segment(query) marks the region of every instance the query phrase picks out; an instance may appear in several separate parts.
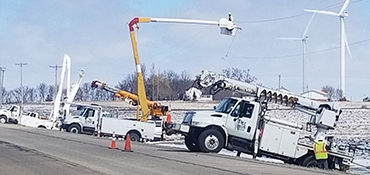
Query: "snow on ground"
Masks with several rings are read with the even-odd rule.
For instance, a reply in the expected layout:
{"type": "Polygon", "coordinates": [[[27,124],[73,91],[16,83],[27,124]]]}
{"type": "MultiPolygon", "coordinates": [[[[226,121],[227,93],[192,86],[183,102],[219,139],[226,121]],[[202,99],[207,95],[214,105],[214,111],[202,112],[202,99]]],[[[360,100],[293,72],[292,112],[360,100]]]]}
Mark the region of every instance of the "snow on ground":
{"type": "MultiPolygon", "coordinates": [[[[185,145],[186,144],[166,143],[160,143],[162,144],[157,144],[155,145],[166,147],[172,147],[184,149],[187,149],[185,145]]],[[[224,149],[223,149],[217,154],[220,154],[230,156],[235,156],[237,155],[237,151],[231,151],[224,149]]],[[[257,160],[261,160],[271,162],[280,163],[284,163],[283,161],[269,158],[263,157],[257,157],[257,160]]],[[[240,157],[245,158],[247,158],[252,159],[252,155],[246,154],[241,153],[240,157]]]]}
{"type": "MultiPolygon", "coordinates": [[[[339,105],[342,107],[343,112],[338,121],[335,130],[329,132],[330,134],[335,136],[338,143],[347,145],[350,144],[356,145],[357,148],[353,165],[350,168],[349,172],[356,174],[370,174],[370,131],[368,128],[370,125],[370,103],[362,102],[346,102],[339,105]]],[[[185,111],[194,110],[212,110],[217,103],[218,102],[194,102],[172,101],[163,101],[161,104],[170,106],[171,110],[172,121],[179,123],[181,122],[185,111]]],[[[309,118],[307,115],[295,110],[289,110],[289,108],[274,104],[269,105],[270,110],[265,115],[299,124],[305,125],[309,118]]],[[[118,107],[126,109],[120,112],[125,116],[134,116],[134,109],[126,103],[121,101],[115,102],[82,102],[88,104],[95,103],[107,107],[118,107]]],[[[52,108],[52,104],[39,104],[25,105],[25,111],[37,112],[44,116],[49,116],[52,108]]],[[[186,149],[184,143],[176,144],[169,142],[165,143],[157,143],[164,146],[180,147],[186,149]]],[[[235,156],[237,152],[226,151],[228,150],[222,150],[220,154],[235,156]]],[[[181,140],[181,136],[169,136],[168,140],[181,140]]],[[[242,154],[242,157],[251,157],[248,155],[242,154]]],[[[263,158],[263,160],[271,161],[271,159],[263,158]]]]}

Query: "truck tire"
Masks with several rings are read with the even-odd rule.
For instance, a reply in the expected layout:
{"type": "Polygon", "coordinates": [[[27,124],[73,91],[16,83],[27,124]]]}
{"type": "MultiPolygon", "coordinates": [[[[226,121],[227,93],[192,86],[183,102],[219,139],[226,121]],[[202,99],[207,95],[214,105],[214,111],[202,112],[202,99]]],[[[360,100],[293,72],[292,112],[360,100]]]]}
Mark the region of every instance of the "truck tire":
{"type": "Polygon", "coordinates": [[[187,136],[185,138],[185,143],[186,147],[190,150],[188,151],[195,152],[199,152],[200,150],[200,148],[198,142],[193,140],[191,137],[187,136]]]}
{"type": "Polygon", "coordinates": [[[309,167],[317,167],[318,165],[314,155],[309,155],[311,156],[306,157],[303,162],[302,165],[302,166],[309,167]]]}
{"type": "Polygon", "coordinates": [[[140,140],[140,138],[139,134],[138,134],[135,132],[131,132],[129,133],[130,139],[130,141],[137,142],[141,141],[140,140]]]}
{"type": "Polygon", "coordinates": [[[77,124],[73,124],[68,127],[68,132],[80,134],[78,133],[81,133],[81,127],[77,124]]]}
{"type": "Polygon", "coordinates": [[[7,120],[6,116],[2,115],[1,117],[0,115],[0,123],[4,123],[3,124],[7,122],[7,120]]]}
{"type": "Polygon", "coordinates": [[[223,136],[218,130],[214,129],[206,129],[200,134],[198,139],[199,147],[202,152],[206,152],[217,153],[223,148],[225,140],[223,136]]]}

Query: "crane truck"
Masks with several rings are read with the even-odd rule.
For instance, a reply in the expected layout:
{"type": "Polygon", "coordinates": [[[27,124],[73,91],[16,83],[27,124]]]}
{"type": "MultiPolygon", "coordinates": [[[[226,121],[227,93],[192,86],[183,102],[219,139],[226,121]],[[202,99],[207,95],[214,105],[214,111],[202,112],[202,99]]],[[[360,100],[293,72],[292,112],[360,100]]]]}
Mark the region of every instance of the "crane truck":
{"type": "Polygon", "coordinates": [[[328,152],[329,158],[328,157],[329,168],[344,171],[348,170],[353,158],[354,151],[349,147],[344,147],[336,146],[333,136],[328,135],[329,130],[333,130],[338,120],[341,113],[340,107],[334,103],[319,102],[288,92],[276,90],[253,84],[234,80],[210,71],[204,70],[196,77],[197,84],[201,87],[206,87],[210,88],[210,93],[214,94],[222,90],[227,90],[240,93],[245,97],[227,97],[221,100],[219,104],[215,107],[213,111],[207,111],[187,112],[185,115],[181,124],[176,126],[176,129],[185,136],[185,144],[190,151],[213,152],[217,153],[223,148],[253,155],[254,159],[258,156],[265,156],[281,160],[287,163],[310,167],[317,166],[312,145],[320,138],[325,138],[325,142],[332,147],[328,152]],[[293,123],[268,116],[267,107],[267,103],[276,103],[288,106],[309,115],[309,120],[305,125],[293,123]]]}

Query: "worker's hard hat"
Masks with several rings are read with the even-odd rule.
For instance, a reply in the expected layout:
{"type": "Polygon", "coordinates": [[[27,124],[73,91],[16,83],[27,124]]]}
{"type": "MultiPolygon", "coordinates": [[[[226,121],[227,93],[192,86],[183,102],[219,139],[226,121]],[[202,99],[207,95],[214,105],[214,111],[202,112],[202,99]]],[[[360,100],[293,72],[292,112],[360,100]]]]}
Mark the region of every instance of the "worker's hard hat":
{"type": "Polygon", "coordinates": [[[320,140],[323,141],[324,141],[325,137],[323,135],[319,135],[318,138],[319,142],[320,140]]]}

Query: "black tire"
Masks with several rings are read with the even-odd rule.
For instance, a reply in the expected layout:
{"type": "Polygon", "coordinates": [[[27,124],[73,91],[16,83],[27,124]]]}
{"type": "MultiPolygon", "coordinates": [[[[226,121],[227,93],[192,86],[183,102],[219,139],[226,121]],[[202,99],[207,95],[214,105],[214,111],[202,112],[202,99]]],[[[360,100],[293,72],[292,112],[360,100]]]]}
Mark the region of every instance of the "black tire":
{"type": "Polygon", "coordinates": [[[225,140],[223,136],[218,130],[214,129],[207,129],[200,134],[198,139],[199,147],[202,152],[206,152],[217,153],[223,148],[225,140]]]}
{"type": "Polygon", "coordinates": [[[68,132],[80,134],[81,132],[81,127],[77,124],[73,124],[68,127],[68,132]]]}
{"type": "Polygon", "coordinates": [[[302,165],[302,166],[309,167],[318,167],[318,164],[316,160],[314,155],[309,155],[311,156],[306,157],[303,162],[302,165]]]}
{"type": "Polygon", "coordinates": [[[5,116],[0,116],[0,123],[4,123],[3,124],[7,123],[7,117],[5,116]]]}
{"type": "Polygon", "coordinates": [[[135,132],[131,132],[129,133],[130,139],[130,141],[136,142],[140,142],[140,138],[139,134],[138,134],[135,132]]]}
{"type": "Polygon", "coordinates": [[[188,151],[195,152],[199,152],[200,150],[200,148],[198,142],[191,138],[192,137],[186,136],[185,137],[185,143],[186,147],[190,150],[188,151]]]}

